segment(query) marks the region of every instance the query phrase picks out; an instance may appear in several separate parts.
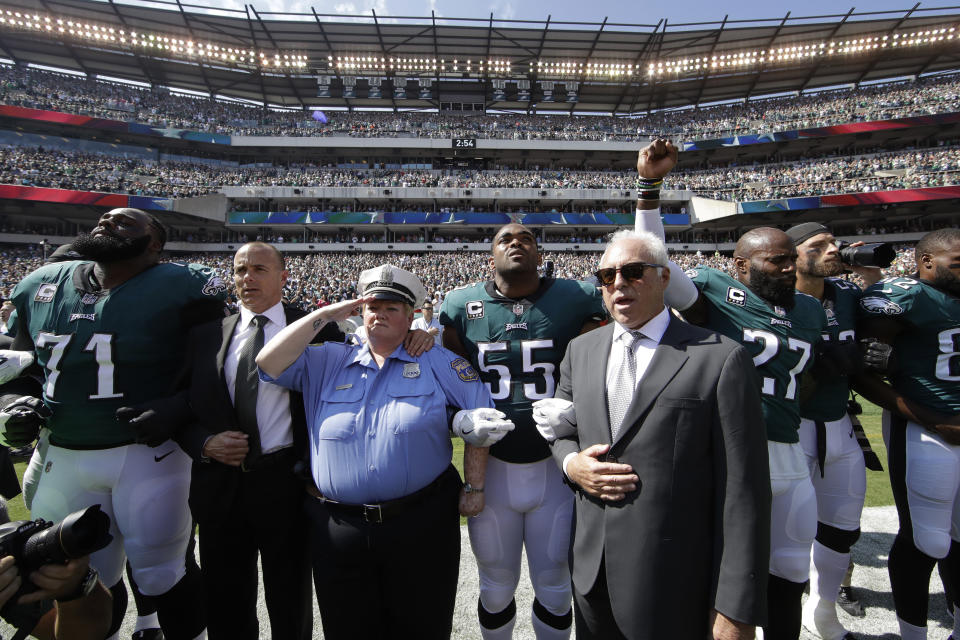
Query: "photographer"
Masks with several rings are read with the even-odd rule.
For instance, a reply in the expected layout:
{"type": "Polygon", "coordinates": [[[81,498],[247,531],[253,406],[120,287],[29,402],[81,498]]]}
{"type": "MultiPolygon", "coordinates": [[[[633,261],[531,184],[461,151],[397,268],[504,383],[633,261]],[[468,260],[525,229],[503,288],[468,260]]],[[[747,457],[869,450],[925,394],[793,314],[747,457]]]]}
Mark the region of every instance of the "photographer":
{"type": "Polygon", "coordinates": [[[100,581],[95,570],[89,567],[89,556],[71,560],[65,565],[53,564],[43,565],[27,577],[39,589],[13,600],[24,579],[20,574],[12,556],[5,556],[0,559],[0,615],[18,630],[12,639],[26,638],[29,634],[41,640],[100,640],[106,636],[111,620],[111,595],[100,581]]]}

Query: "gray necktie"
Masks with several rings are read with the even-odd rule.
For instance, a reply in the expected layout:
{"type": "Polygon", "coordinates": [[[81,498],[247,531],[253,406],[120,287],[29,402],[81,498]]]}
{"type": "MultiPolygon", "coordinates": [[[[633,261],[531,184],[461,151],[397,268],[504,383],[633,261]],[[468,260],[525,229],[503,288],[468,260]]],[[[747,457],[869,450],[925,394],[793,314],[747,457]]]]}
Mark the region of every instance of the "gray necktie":
{"type": "Polygon", "coordinates": [[[238,357],[235,386],[234,404],[240,429],[248,435],[249,451],[245,460],[248,463],[260,456],[261,450],[256,411],[259,380],[255,358],[264,345],[264,326],[269,321],[267,317],[262,315],[257,315],[251,321],[257,328],[256,332],[247,338],[240,350],[238,357]]]}
{"type": "Polygon", "coordinates": [[[615,441],[621,429],[624,418],[634,396],[636,384],[636,371],[637,367],[634,346],[644,335],[639,331],[632,331],[621,335],[620,341],[625,349],[620,368],[613,383],[607,390],[608,409],[611,432],[611,441],[615,441]]]}

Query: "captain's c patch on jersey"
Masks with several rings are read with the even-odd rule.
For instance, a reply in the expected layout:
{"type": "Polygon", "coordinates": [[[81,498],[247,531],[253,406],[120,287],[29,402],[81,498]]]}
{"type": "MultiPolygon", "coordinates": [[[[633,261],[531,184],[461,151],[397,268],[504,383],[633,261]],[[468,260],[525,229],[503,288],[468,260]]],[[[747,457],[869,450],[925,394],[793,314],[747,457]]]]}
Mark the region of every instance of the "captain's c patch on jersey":
{"type": "Polygon", "coordinates": [[[34,302],[48,303],[52,302],[59,286],[55,283],[43,283],[38,288],[34,298],[34,302]]]}
{"type": "Polygon", "coordinates": [[[484,305],[483,301],[470,301],[465,304],[466,315],[467,319],[481,319],[484,315],[484,305]]]}
{"type": "Polygon", "coordinates": [[[732,286],[727,288],[726,301],[728,302],[743,307],[746,303],[746,292],[743,290],[732,286]]]}
{"type": "Polygon", "coordinates": [[[465,382],[473,382],[478,380],[479,376],[476,370],[472,367],[468,361],[463,358],[457,358],[450,363],[451,368],[455,371],[460,379],[465,382]]]}

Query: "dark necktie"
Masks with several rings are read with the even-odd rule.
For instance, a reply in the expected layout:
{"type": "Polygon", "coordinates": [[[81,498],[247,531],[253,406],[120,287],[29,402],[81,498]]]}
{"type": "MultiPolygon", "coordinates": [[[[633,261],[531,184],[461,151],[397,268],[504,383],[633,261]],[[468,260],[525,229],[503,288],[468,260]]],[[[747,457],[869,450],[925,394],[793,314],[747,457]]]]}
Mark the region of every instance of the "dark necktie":
{"type": "Polygon", "coordinates": [[[621,335],[620,340],[625,349],[620,367],[613,383],[607,390],[608,408],[611,433],[611,441],[615,440],[622,427],[622,423],[634,396],[636,385],[636,359],[633,346],[644,336],[640,331],[631,331],[621,335]]]}
{"type": "Polygon", "coordinates": [[[245,461],[247,465],[260,456],[261,452],[260,439],[256,413],[259,381],[255,358],[264,345],[264,327],[268,320],[267,316],[257,315],[251,321],[257,328],[255,333],[247,338],[242,347],[238,356],[235,386],[234,404],[239,424],[240,430],[248,434],[249,451],[245,461]]]}

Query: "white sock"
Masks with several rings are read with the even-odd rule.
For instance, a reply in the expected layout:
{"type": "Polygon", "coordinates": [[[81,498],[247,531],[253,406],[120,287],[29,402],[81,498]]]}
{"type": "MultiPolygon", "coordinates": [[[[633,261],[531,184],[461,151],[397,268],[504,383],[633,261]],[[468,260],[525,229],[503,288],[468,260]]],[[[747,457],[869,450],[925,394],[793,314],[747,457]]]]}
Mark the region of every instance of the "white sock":
{"type": "Polygon", "coordinates": [[[156,612],[151,614],[137,617],[134,632],[147,629],[160,628],[158,617],[156,612]]]}
{"type": "Polygon", "coordinates": [[[531,620],[533,629],[537,640],[569,640],[571,633],[571,625],[564,629],[557,629],[540,620],[535,613],[531,613],[531,620]]]}
{"type": "Polygon", "coordinates": [[[821,599],[836,602],[841,584],[849,567],[850,553],[840,553],[825,546],[814,540],[812,555],[811,584],[811,594],[815,590],[821,599]]]}
{"type": "Polygon", "coordinates": [[[901,640],[926,640],[927,636],[927,630],[926,626],[921,627],[915,626],[906,622],[898,617],[899,629],[900,627],[901,640]]]}

